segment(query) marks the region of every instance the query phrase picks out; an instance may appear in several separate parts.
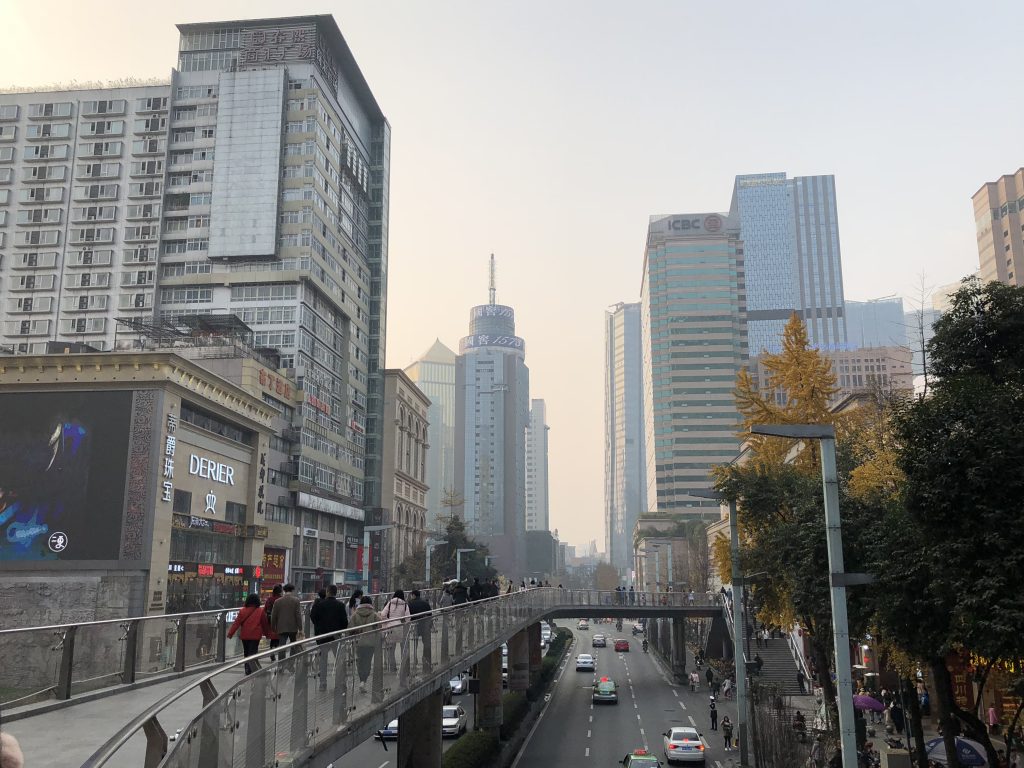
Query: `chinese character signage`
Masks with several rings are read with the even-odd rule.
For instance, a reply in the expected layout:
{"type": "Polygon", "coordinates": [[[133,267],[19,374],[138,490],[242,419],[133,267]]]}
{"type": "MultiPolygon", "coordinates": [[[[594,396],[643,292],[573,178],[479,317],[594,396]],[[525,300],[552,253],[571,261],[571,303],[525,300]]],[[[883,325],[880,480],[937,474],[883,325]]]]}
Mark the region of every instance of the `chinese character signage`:
{"type": "Polygon", "coordinates": [[[161,502],[173,502],[174,461],[176,450],[176,438],[177,416],[173,413],[168,413],[166,418],[165,437],[163,444],[162,467],[161,502]]]}
{"type": "Polygon", "coordinates": [[[282,548],[265,547],[262,560],[263,584],[267,592],[271,591],[275,585],[286,583],[285,571],[286,557],[286,550],[282,548]]]}
{"type": "Polygon", "coordinates": [[[240,66],[302,61],[314,64],[335,93],[338,88],[338,75],[333,56],[329,49],[326,39],[319,33],[314,25],[301,25],[296,27],[243,30],[238,62],[240,66]]]}
{"type": "Polygon", "coordinates": [[[464,337],[460,340],[460,353],[470,349],[484,347],[498,347],[525,351],[525,342],[520,336],[478,334],[464,337]]]}

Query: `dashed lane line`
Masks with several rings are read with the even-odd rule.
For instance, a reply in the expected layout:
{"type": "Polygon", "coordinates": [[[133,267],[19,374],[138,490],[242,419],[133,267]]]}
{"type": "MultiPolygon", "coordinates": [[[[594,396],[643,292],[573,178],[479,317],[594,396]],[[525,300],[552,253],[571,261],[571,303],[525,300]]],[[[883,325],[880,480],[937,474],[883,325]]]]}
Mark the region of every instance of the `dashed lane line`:
{"type": "Polygon", "coordinates": [[[591,738],[591,730],[588,729],[587,733],[587,737],[588,739],[591,738]]]}
{"type": "Polygon", "coordinates": [[[588,746],[585,750],[585,757],[589,757],[590,755],[590,749],[588,746]]]}
{"type": "Polygon", "coordinates": [[[696,729],[697,725],[694,720],[692,716],[688,716],[688,718],[692,726],[696,729]]]}
{"type": "Polygon", "coordinates": [[[684,711],[687,709],[685,703],[681,701],[678,702],[680,706],[684,711]]]}

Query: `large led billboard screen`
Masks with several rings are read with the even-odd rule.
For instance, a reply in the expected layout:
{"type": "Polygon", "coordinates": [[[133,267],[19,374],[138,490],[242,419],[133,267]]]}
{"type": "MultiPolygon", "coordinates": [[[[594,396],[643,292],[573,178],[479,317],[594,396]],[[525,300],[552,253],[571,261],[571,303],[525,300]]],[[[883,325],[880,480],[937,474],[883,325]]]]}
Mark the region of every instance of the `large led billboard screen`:
{"type": "Polygon", "coordinates": [[[132,391],[104,392],[0,393],[0,562],[115,561],[119,559],[132,406],[132,391]]]}

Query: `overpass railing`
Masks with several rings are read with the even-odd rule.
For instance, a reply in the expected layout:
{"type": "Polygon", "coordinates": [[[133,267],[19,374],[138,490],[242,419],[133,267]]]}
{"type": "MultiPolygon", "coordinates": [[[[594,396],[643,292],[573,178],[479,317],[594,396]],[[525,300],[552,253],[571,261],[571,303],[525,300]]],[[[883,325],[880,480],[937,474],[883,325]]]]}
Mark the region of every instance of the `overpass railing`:
{"type": "MultiPolygon", "coordinates": [[[[159,680],[231,661],[242,656],[240,639],[227,639],[226,632],[239,608],[221,608],[216,610],[0,630],[0,708],[70,699],[95,690],[159,680]]],[[[432,606],[440,599],[441,589],[420,590],[432,606]]],[[[311,600],[302,603],[306,635],[311,634],[308,617],[311,600]]],[[[379,611],[391,593],[370,595],[379,611]]]]}
{"type": "Polygon", "coordinates": [[[411,705],[410,692],[440,689],[450,672],[462,669],[485,651],[556,609],[565,610],[578,606],[706,606],[718,603],[703,596],[693,602],[683,593],[649,593],[643,602],[618,597],[623,593],[549,588],[536,588],[432,611],[413,620],[386,620],[289,645],[284,653],[278,648],[227,664],[167,696],[129,722],[85,763],[86,768],[123,764],[125,746],[145,733],[146,751],[143,768],[189,768],[226,765],[249,767],[303,764],[343,738],[364,739],[379,725],[383,713],[411,705]],[[187,723],[169,723],[170,711],[180,711],[182,699],[199,691],[203,693],[203,706],[187,723]],[[169,742],[166,733],[181,727],[176,739],[169,742]]]}

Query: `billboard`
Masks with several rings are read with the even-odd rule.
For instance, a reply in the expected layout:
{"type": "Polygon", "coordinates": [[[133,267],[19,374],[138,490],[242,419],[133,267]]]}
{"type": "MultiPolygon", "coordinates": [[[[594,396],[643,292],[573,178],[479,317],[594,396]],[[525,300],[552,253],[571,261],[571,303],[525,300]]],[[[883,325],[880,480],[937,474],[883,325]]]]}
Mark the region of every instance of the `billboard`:
{"type": "Polygon", "coordinates": [[[119,560],[132,407],[132,391],[112,392],[0,393],[0,563],[15,561],[51,562],[72,561],[115,561],[119,560]]]}

